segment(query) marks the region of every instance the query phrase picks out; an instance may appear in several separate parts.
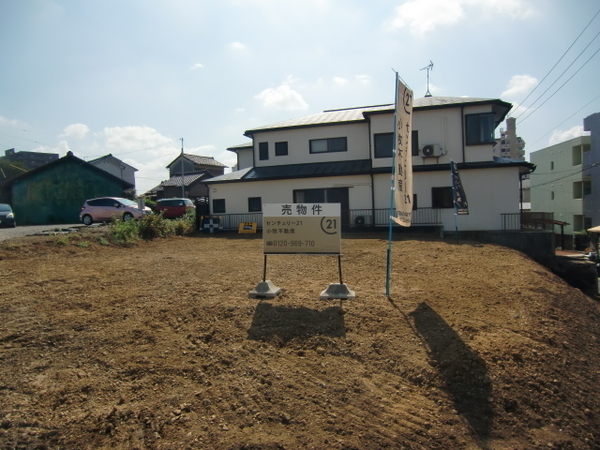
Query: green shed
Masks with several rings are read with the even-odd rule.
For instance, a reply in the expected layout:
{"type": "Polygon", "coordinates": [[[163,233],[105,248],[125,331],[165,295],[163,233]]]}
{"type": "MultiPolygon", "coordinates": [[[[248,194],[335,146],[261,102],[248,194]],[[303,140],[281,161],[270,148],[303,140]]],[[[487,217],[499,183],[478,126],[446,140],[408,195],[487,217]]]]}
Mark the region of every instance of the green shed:
{"type": "Polygon", "coordinates": [[[12,205],[18,225],[70,224],[79,222],[79,212],[86,199],[106,196],[123,197],[126,190],[134,189],[133,185],[74,156],[71,151],[66,156],[57,160],[23,174],[4,183],[0,187],[4,201],[12,205]]]}

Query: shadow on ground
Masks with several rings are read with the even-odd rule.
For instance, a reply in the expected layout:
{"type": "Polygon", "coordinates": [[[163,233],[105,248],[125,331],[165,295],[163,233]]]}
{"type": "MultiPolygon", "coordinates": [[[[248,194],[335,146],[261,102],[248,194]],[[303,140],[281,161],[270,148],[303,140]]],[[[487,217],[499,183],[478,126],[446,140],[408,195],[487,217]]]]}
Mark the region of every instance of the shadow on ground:
{"type": "Polygon", "coordinates": [[[248,332],[248,339],[259,340],[277,343],[280,345],[284,345],[291,340],[300,337],[308,337],[322,335],[332,337],[345,337],[345,329],[343,309],[339,307],[330,307],[322,311],[301,307],[295,307],[275,306],[267,302],[262,302],[257,305],[252,323],[248,332]]]}
{"type": "Polygon", "coordinates": [[[490,397],[492,393],[492,385],[487,373],[486,364],[460,337],[444,320],[436,311],[423,302],[413,311],[409,314],[413,319],[417,331],[425,343],[430,357],[441,375],[446,390],[453,400],[457,412],[463,416],[480,439],[485,440],[489,435],[492,423],[492,410],[490,402],[490,397]]]}

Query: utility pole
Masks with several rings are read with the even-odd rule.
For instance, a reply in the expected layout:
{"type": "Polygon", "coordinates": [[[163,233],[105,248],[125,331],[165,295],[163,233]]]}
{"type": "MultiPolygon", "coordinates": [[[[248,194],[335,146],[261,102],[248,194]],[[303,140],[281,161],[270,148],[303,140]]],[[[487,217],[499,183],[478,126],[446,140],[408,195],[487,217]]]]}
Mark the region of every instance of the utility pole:
{"type": "Polygon", "coordinates": [[[181,143],[181,158],[180,156],[181,162],[181,182],[182,186],[181,187],[181,197],[185,199],[185,192],[184,171],[184,145],[183,143],[184,139],[180,137],[181,143]]]}

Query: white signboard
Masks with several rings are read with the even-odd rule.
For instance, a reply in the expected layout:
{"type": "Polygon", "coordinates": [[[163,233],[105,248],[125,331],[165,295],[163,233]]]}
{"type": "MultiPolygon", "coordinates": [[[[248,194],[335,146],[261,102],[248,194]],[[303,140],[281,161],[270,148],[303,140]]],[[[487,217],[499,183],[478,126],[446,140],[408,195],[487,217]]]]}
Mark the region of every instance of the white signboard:
{"type": "Polygon", "coordinates": [[[263,204],[263,234],[264,254],[340,254],[341,242],[341,208],[339,203],[290,203],[286,204],[263,204]]]}
{"type": "Polygon", "coordinates": [[[394,178],[394,192],[395,216],[391,217],[397,224],[408,227],[411,226],[412,219],[413,199],[412,158],[412,146],[411,142],[412,134],[412,122],[413,92],[408,88],[398,79],[397,83],[396,116],[396,134],[394,178]]]}

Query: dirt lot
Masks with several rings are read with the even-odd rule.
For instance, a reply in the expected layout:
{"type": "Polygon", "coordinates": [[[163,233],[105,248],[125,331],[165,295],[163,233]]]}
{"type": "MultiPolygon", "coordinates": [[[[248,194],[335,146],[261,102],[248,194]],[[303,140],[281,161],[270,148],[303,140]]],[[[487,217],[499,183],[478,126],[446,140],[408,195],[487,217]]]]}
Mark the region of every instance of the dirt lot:
{"type": "Polygon", "coordinates": [[[248,294],[262,278],[262,239],[225,233],[158,240],[124,248],[108,245],[98,232],[84,232],[71,238],[26,238],[0,243],[0,274],[2,282],[0,337],[0,447],[4,449],[494,449],[600,449],[600,305],[520,253],[500,246],[447,242],[398,236],[393,246],[392,299],[385,298],[386,235],[347,235],[342,243],[344,280],[358,296],[353,301],[319,301],[321,291],[340,280],[335,256],[269,256],[267,275],[283,292],[273,300],[249,299],[248,294]]]}

